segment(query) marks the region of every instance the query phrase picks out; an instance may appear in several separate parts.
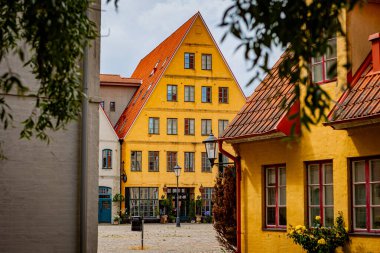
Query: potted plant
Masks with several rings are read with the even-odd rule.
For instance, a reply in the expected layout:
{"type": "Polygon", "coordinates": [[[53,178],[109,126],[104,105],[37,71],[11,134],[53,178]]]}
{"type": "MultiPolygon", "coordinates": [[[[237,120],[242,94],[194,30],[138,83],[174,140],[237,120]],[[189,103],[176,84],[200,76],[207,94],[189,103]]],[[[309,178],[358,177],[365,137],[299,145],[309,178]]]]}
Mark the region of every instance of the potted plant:
{"type": "Polygon", "coordinates": [[[114,215],[113,219],[113,223],[114,225],[118,225],[121,221],[121,219],[119,215],[114,215]]]}
{"type": "Polygon", "coordinates": [[[112,200],[114,202],[119,202],[119,217],[123,216],[122,215],[121,204],[121,202],[125,200],[125,198],[122,194],[118,193],[116,194],[115,194],[112,200]]]}
{"type": "Polygon", "coordinates": [[[197,196],[197,200],[195,201],[196,217],[196,223],[201,223],[202,217],[202,201],[201,196],[197,196]]]}

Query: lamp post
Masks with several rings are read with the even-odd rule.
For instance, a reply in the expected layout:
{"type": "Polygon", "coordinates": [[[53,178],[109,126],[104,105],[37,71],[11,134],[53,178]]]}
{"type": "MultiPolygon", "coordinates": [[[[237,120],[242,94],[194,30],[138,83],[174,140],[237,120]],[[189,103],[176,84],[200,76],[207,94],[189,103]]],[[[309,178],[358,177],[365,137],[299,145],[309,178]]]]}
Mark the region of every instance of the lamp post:
{"type": "Polygon", "coordinates": [[[181,170],[181,167],[177,164],[178,165],[174,166],[173,170],[177,179],[177,183],[176,198],[176,203],[177,207],[176,209],[177,213],[176,222],[176,227],[180,227],[180,222],[179,211],[179,207],[178,190],[178,183],[181,170]]]}

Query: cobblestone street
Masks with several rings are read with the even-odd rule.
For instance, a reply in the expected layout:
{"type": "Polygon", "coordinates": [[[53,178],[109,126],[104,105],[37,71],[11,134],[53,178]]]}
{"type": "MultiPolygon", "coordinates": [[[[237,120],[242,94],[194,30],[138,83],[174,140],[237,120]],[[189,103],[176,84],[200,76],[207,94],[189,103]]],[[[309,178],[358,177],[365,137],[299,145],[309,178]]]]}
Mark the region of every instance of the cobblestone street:
{"type": "Polygon", "coordinates": [[[181,224],[181,228],[177,228],[174,224],[144,224],[144,250],[141,250],[141,232],[131,231],[131,226],[129,225],[99,225],[98,230],[99,234],[98,239],[98,252],[103,253],[110,252],[114,253],[129,252],[137,252],[158,253],[162,252],[197,253],[204,252],[202,253],[224,252],[219,245],[216,238],[216,233],[211,224],[181,224]]]}

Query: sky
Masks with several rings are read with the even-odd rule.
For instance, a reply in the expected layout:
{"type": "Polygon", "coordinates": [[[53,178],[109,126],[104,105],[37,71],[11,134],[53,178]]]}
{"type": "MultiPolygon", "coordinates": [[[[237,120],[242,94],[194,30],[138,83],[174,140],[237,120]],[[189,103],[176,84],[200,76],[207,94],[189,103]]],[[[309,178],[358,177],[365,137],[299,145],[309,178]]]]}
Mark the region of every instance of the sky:
{"type": "MultiPolygon", "coordinates": [[[[251,95],[258,82],[248,86],[246,85],[253,75],[253,72],[248,72],[249,63],[244,60],[243,50],[235,51],[236,47],[239,45],[239,41],[230,36],[221,44],[221,39],[226,30],[219,26],[221,22],[225,9],[232,4],[232,0],[119,0],[117,11],[113,3],[105,4],[105,0],[102,0],[101,43],[101,73],[106,74],[119,74],[125,77],[130,77],[140,60],[197,12],[200,12],[207,25],[231,69],[243,90],[246,96],[251,95]]],[[[280,50],[276,50],[271,54],[270,63],[273,64],[280,55],[280,50]]]]}

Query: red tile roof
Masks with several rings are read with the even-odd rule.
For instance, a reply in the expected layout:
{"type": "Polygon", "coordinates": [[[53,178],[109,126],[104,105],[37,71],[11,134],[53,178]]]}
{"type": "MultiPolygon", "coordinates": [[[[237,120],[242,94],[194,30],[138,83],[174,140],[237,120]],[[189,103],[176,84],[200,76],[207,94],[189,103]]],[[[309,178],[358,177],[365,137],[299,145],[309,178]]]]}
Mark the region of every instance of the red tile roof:
{"type": "Polygon", "coordinates": [[[352,87],[345,92],[343,94],[328,116],[329,122],[325,125],[334,125],[347,122],[364,120],[376,118],[380,118],[380,72],[372,72],[372,56],[370,53],[353,78],[352,87]]]}
{"type": "Polygon", "coordinates": [[[277,133],[281,135],[287,135],[290,133],[290,129],[294,121],[288,119],[287,115],[293,115],[298,109],[298,102],[291,105],[291,109],[288,114],[286,107],[283,106],[284,101],[287,106],[293,100],[295,95],[293,91],[294,86],[288,78],[284,79],[279,79],[279,66],[286,52],[285,52],[273,67],[270,73],[264,79],[249,98],[247,102],[234,119],[228,126],[223,135],[220,139],[228,140],[261,137],[271,134],[277,133]]]}
{"type": "Polygon", "coordinates": [[[122,77],[120,75],[112,74],[100,74],[100,85],[109,86],[140,86],[142,81],[141,79],[132,78],[122,77]]]}
{"type": "Polygon", "coordinates": [[[119,137],[124,139],[125,136],[135,120],[157,84],[168,65],[171,61],[175,53],[196,19],[201,14],[198,12],[161,43],[157,47],[141,60],[132,75],[132,78],[141,79],[142,83],[140,87],[133,96],[129,104],[124,111],[115,126],[115,129],[119,137]]]}

